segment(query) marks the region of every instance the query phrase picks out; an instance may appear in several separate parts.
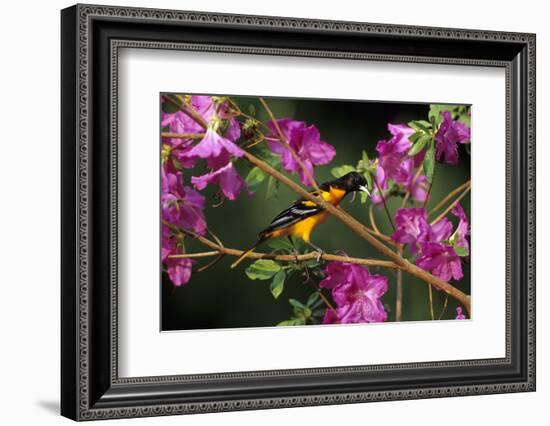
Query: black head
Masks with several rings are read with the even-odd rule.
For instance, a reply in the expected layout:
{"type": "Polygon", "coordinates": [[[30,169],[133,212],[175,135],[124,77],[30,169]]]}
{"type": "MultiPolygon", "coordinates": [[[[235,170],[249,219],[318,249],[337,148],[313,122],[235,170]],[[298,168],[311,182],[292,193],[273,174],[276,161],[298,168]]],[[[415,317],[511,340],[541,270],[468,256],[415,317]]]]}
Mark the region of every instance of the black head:
{"type": "Polygon", "coordinates": [[[361,191],[371,195],[367,187],[367,182],[365,177],[361,174],[357,172],[352,171],[334,181],[330,182],[330,185],[343,189],[348,193],[356,191],[361,191]]]}

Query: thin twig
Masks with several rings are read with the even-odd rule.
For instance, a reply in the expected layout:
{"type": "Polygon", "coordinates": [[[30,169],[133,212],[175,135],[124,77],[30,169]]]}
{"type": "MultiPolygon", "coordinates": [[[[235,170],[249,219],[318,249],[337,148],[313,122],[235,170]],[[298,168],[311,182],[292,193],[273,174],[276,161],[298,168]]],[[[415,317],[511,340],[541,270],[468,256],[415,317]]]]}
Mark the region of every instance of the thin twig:
{"type": "Polygon", "coordinates": [[[327,307],[333,311],[335,313],[336,313],[336,309],[334,307],[322,292],[320,288],[317,285],[311,278],[308,274],[308,278],[307,281],[312,285],[315,290],[319,295],[327,307]]]}
{"type": "Polygon", "coordinates": [[[438,320],[441,320],[446,310],[448,303],[448,299],[450,298],[446,294],[443,307],[441,312],[438,318],[438,320]]]}
{"type": "Polygon", "coordinates": [[[161,135],[164,138],[186,139],[200,139],[204,137],[205,133],[178,133],[166,132],[162,132],[161,135]]]}
{"type": "Polygon", "coordinates": [[[380,196],[382,200],[383,206],[389,221],[394,231],[396,230],[396,228],[391,215],[387,206],[385,198],[383,193],[376,179],[377,178],[373,179],[380,196]]]}
{"type": "MultiPolygon", "coordinates": [[[[402,311],[403,289],[403,274],[401,269],[397,270],[396,293],[396,308],[395,321],[402,321],[402,311]]],[[[403,251],[401,247],[398,250],[399,255],[402,256],[403,251]]]]}
{"type": "Polygon", "coordinates": [[[435,316],[434,316],[433,297],[432,290],[432,286],[428,284],[427,286],[428,286],[429,304],[431,321],[432,320],[434,320],[435,316]]]}
{"type": "Polygon", "coordinates": [[[442,207],[451,199],[465,188],[469,186],[470,186],[471,182],[470,179],[457,187],[443,198],[434,208],[432,208],[428,214],[428,216],[432,216],[436,212],[442,207]]]}
{"type": "Polygon", "coordinates": [[[457,199],[446,208],[437,218],[432,221],[431,222],[431,226],[432,225],[437,222],[448,214],[464,196],[466,196],[468,192],[469,192],[471,187],[467,186],[466,188],[457,199]]]}
{"type": "Polygon", "coordinates": [[[374,217],[374,204],[371,204],[369,208],[369,216],[371,225],[374,230],[377,234],[381,234],[381,233],[376,224],[374,217]]]}
{"type": "MultiPolygon", "coordinates": [[[[320,257],[318,252],[310,252],[305,254],[293,255],[286,255],[257,252],[252,252],[247,257],[251,259],[270,259],[278,261],[291,262],[299,262],[319,258],[328,261],[336,261],[375,267],[381,267],[394,269],[399,268],[394,262],[382,260],[357,258],[323,253],[320,257]]],[[[218,250],[198,253],[190,253],[169,255],[169,258],[174,259],[199,258],[217,256],[221,254],[235,256],[239,256],[245,251],[241,250],[221,247],[218,250]]],[[[215,245],[206,244],[201,238],[202,243],[212,248],[216,246],[214,242],[210,242],[215,245]]]]}

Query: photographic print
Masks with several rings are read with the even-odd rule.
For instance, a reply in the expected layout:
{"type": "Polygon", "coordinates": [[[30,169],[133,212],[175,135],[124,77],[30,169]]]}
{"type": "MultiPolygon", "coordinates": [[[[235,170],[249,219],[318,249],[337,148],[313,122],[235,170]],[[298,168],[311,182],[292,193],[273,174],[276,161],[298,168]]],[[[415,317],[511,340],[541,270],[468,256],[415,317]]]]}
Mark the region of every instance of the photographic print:
{"type": "Polygon", "coordinates": [[[471,283],[470,188],[471,107],[466,105],[289,98],[211,94],[161,93],[160,98],[160,199],[161,331],[231,328],[361,324],[406,321],[470,320],[471,283]]]}

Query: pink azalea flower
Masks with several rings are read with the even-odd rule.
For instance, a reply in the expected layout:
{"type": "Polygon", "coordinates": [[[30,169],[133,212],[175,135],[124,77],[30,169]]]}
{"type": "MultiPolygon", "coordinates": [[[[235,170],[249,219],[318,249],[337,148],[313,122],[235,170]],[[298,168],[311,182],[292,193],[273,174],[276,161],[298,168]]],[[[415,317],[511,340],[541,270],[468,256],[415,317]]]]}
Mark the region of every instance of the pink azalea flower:
{"type": "Polygon", "coordinates": [[[466,143],[470,138],[470,128],[461,122],[453,120],[450,111],[442,111],[443,121],[437,133],[435,138],[437,142],[436,153],[436,159],[440,160],[443,155],[444,161],[449,164],[458,164],[458,150],[457,143],[466,143]]]}
{"type": "Polygon", "coordinates": [[[463,314],[463,310],[462,307],[458,306],[456,309],[457,315],[455,319],[458,320],[465,320],[466,318],[467,317],[463,314]]]}
{"type": "Polygon", "coordinates": [[[161,251],[162,261],[165,265],[166,271],[170,279],[174,286],[178,287],[185,284],[191,279],[192,267],[195,261],[191,259],[179,258],[173,258],[169,256],[173,255],[182,254],[182,250],[177,244],[175,238],[172,237],[170,231],[167,227],[163,226],[162,233],[162,249],[161,251]]]}
{"type": "Polygon", "coordinates": [[[460,203],[457,203],[451,211],[452,214],[459,218],[459,222],[457,227],[457,231],[458,239],[456,243],[457,246],[461,246],[469,249],[469,245],[466,237],[469,233],[469,222],[467,217],[460,203]]]}
{"type": "MultiPolygon", "coordinates": [[[[202,133],[204,130],[201,125],[188,115],[179,110],[174,113],[162,113],[161,126],[163,128],[168,127],[168,131],[172,133],[202,133]]],[[[192,108],[201,115],[208,124],[214,115],[215,111],[214,103],[211,96],[191,96],[189,103],[192,108]]],[[[177,146],[189,140],[178,138],[164,138],[162,143],[168,143],[173,146],[177,146]]]]}
{"type": "Polygon", "coordinates": [[[422,175],[415,180],[414,177],[414,168],[418,165],[418,158],[425,153],[419,153],[413,158],[407,156],[412,144],[409,138],[415,131],[406,125],[388,123],[388,129],[393,136],[389,141],[382,140],[377,143],[376,149],[379,155],[376,171],[376,181],[383,193],[381,195],[377,187],[373,190],[371,198],[374,204],[382,203],[382,196],[385,196],[384,190],[388,189],[388,181],[391,179],[396,183],[403,186],[406,191],[410,191],[412,199],[421,202],[425,202],[428,193],[425,189],[426,181],[426,177],[422,175]]]}
{"type": "Polygon", "coordinates": [[[337,303],[336,313],[329,309],[325,314],[324,323],[351,323],[382,322],[387,320],[387,314],[382,303],[381,298],[388,288],[388,282],[386,277],[379,275],[371,275],[366,267],[342,262],[330,262],[325,269],[326,278],[319,283],[320,287],[332,289],[333,300],[337,303]]]}
{"type": "Polygon", "coordinates": [[[408,245],[412,253],[416,253],[419,246],[424,243],[429,242],[438,243],[449,238],[452,232],[452,224],[447,218],[443,218],[430,226],[427,221],[427,214],[425,208],[401,208],[396,211],[395,221],[397,228],[391,237],[396,242],[408,245]]]}
{"type": "Polygon", "coordinates": [[[172,283],[177,287],[188,283],[191,277],[192,271],[192,267],[195,262],[193,259],[186,259],[188,258],[178,259],[169,258],[165,261],[167,272],[172,283]]]}
{"type": "Polygon", "coordinates": [[[430,272],[444,281],[447,282],[452,278],[459,281],[463,276],[461,261],[460,257],[455,252],[453,248],[440,243],[427,242],[427,243],[422,244],[422,255],[416,261],[417,266],[430,272]]]}
{"type": "Polygon", "coordinates": [[[243,189],[251,195],[251,194],[248,190],[245,182],[237,172],[233,166],[233,162],[228,162],[226,165],[214,171],[198,177],[192,177],[191,181],[196,188],[200,190],[204,189],[209,184],[213,183],[218,184],[224,196],[231,200],[235,200],[243,189]]]}
{"type": "Polygon", "coordinates": [[[431,242],[435,242],[437,243],[446,240],[448,240],[451,235],[452,231],[452,223],[446,218],[444,217],[439,220],[431,225],[429,230],[428,237],[427,241],[431,242]]]}
{"type": "Polygon", "coordinates": [[[185,153],[183,156],[190,159],[197,158],[206,159],[209,168],[216,169],[228,164],[231,156],[238,157],[242,157],[244,154],[243,150],[230,140],[220,135],[210,127],[201,141],[196,145],[185,153]]]}
{"type": "Polygon", "coordinates": [[[193,259],[181,258],[173,258],[169,255],[174,255],[181,254],[181,251],[176,246],[172,238],[171,243],[172,247],[164,261],[167,273],[174,286],[178,287],[188,283],[191,277],[192,271],[192,267],[195,262],[193,259]]]}
{"type": "Polygon", "coordinates": [[[206,229],[206,221],[204,217],[204,210],[205,198],[199,193],[190,187],[183,186],[181,175],[177,173],[172,173],[166,172],[163,167],[161,179],[162,192],[161,196],[162,214],[162,218],[168,222],[187,230],[191,230],[203,236],[206,229]]]}
{"type": "Polygon", "coordinates": [[[425,242],[430,231],[430,227],[427,221],[427,214],[425,208],[401,208],[396,211],[395,217],[395,221],[397,228],[391,237],[393,241],[403,244],[408,244],[412,252],[416,254],[417,246],[420,242],[425,242]]]}
{"type": "MultiPolygon", "coordinates": [[[[321,140],[319,130],[313,125],[308,126],[303,122],[284,118],[276,121],[287,142],[294,151],[311,177],[314,177],[314,166],[327,164],[333,159],[336,154],[335,148],[331,145],[321,140]]],[[[281,157],[281,162],[284,169],[298,174],[303,185],[313,185],[301,166],[295,159],[289,149],[279,140],[273,140],[273,138],[280,138],[273,122],[269,122],[269,126],[271,130],[270,139],[268,145],[271,151],[281,157]]]]}

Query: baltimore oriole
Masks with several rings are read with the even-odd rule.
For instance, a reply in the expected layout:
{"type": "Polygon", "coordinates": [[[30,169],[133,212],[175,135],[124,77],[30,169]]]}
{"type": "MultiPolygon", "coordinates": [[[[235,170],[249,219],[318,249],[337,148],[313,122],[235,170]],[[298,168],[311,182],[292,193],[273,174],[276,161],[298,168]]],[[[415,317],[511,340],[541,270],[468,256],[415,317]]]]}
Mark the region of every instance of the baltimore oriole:
{"type": "MultiPolygon", "coordinates": [[[[328,217],[329,213],[312,201],[303,198],[295,201],[273,219],[269,226],[259,233],[257,241],[236,260],[231,266],[233,269],[262,243],[267,240],[286,236],[289,237],[298,237],[318,251],[322,251],[310,242],[310,236],[314,228],[324,222],[328,217]]],[[[370,195],[365,177],[361,174],[357,172],[351,172],[337,179],[324,183],[319,186],[319,191],[315,190],[310,192],[312,195],[320,196],[326,201],[336,207],[347,194],[356,191],[362,191],[370,195]]]]}

